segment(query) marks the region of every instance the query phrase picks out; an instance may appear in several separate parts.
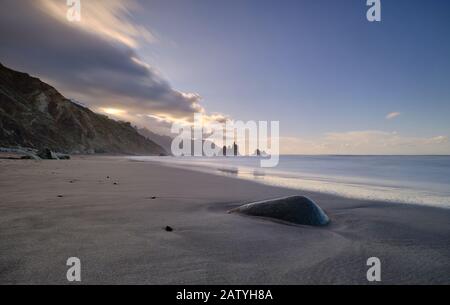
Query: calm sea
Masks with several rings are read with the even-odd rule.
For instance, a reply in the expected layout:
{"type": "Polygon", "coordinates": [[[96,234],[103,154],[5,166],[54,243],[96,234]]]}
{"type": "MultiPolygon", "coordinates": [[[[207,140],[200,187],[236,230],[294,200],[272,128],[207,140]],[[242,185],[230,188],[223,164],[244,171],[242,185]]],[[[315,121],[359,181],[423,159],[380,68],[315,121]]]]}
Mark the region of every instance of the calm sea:
{"type": "Polygon", "coordinates": [[[260,160],[256,157],[217,157],[213,158],[195,157],[129,157],[134,160],[163,162],[173,166],[185,167],[220,175],[225,175],[243,179],[253,180],[270,185],[335,194],[352,198],[381,200],[404,203],[412,203],[450,208],[450,156],[289,156],[280,156],[279,166],[272,168],[260,168],[260,160]]]}

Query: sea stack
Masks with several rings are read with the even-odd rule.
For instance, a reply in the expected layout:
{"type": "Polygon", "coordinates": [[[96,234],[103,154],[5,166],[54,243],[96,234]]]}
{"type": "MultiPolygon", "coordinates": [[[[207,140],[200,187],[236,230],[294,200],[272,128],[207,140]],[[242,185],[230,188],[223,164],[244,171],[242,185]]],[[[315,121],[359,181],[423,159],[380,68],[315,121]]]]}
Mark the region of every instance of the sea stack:
{"type": "Polygon", "coordinates": [[[291,197],[286,197],[249,203],[229,211],[229,213],[238,213],[251,216],[265,217],[301,225],[320,226],[324,226],[328,224],[330,220],[326,214],[315,202],[308,198],[303,196],[289,196],[291,197]]]}

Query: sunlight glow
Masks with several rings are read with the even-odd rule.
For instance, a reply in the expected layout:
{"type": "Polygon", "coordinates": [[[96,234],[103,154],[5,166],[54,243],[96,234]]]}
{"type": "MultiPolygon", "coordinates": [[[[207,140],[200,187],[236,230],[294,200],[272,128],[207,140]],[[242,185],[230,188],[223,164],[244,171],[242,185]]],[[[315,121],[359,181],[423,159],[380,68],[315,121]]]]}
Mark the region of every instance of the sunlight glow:
{"type": "Polygon", "coordinates": [[[107,114],[114,115],[118,115],[125,114],[126,112],[125,110],[114,108],[101,108],[101,111],[107,114]]]}

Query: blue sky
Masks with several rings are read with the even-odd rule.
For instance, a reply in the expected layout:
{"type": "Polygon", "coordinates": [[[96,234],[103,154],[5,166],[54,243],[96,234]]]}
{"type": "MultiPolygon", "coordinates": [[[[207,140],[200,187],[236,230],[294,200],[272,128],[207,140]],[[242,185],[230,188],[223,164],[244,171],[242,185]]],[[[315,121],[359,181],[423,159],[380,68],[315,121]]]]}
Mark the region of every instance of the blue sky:
{"type": "Polygon", "coordinates": [[[152,1],[143,14],[143,22],[175,44],[164,43],[146,48],[143,52],[149,63],[153,61],[178,89],[199,92],[202,96],[204,105],[210,110],[229,114],[233,117],[244,119],[281,119],[286,133],[294,135],[317,135],[325,132],[367,129],[393,130],[413,136],[427,136],[450,131],[450,5],[449,1],[382,1],[382,23],[369,23],[365,15],[367,8],[364,1],[312,1],[182,1],[174,5],[169,1],[152,1]],[[402,113],[397,119],[386,122],[385,115],[393,111],[402,113]]]}
{"type": "Polygon", "coordinates": [[[18,14],[9,18],[4,15],[0,38],[7,43],[0,48],[0,61],[12,67],[33,73],[54,85],[67,95],[81,100],[96,109],[122,109],[111,114],[154,128],[154,123],[141,118],[147,115],[163,115],[166,123],[172,119],[184,118],[199,109],[210,114],[215,113],[241,120],[279,120],[283,139],[282,151],[290,153],[429,153],[450,154],[450,57],[450,2],[441,0],[382,0],[382,22],[369,23],[366,18],[366,0],[239,1],[231,0],[97,1],[95,5],[82,0],[82,24],[67,24],[65,17],[65,1],[41,0],[27,6],[24,1],[5,0],[6,11],[18,14]],[[29,51],[28,45],[45,48],[52,56],[29,51]],[[39,30],[46,33],[45,39],[36,40],[30,32],[39,30]],[[399,114],[390,119],[385,116],[394,112],[399,114]],[[69,43],[63,37],[75,37],[69,43]],[[67,69],[76,70],[68,76],[67,69]]]}

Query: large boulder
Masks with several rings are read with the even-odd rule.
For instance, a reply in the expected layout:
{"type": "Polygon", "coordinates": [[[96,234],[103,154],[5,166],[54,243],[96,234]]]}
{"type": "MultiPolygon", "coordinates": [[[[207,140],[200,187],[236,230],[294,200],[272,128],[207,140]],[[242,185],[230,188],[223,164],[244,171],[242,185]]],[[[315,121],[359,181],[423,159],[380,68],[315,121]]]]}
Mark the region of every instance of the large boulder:
{"type": "Polygon", "coordinates": [[[243,205],[228,212],[233,213],[238,213],[246,215],[264,217],[302,225],[319,226],[324,226],[328,224],[330,220],[326,214],[317,204],[307,197],[301,196],[292,196],[290,197],[286,197],[275,199],[255,202],[243,205]]]}

